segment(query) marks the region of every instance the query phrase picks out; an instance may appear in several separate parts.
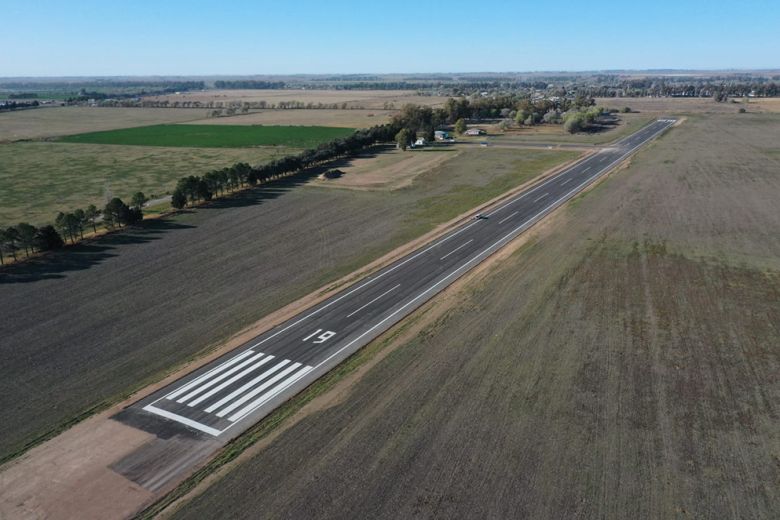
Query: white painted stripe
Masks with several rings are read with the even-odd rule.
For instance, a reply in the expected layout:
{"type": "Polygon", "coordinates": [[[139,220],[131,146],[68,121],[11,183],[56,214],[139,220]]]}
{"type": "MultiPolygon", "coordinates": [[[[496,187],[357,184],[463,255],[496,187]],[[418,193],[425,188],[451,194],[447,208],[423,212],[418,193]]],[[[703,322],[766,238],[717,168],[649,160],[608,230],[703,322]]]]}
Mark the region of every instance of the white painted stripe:
{"type": "Polygon", "coordinates": [[[475,239],[470,239],[470,240],[463,244],[459,246],[442,257],[441,256],[440,260],[443,260],[457,251],[466,246],[470,243],[475,239]]]}
{"type": "Polygon", "coordinates": [[[583,174],[584,173],[590,170],[591,168],[591,166],[589,166],[583,170],[583,174]]]}
{"type": "Polygon", "coordinates": [[[513,217],[519,213],[519,211],[516,211],[511,214],[498,222],[499,225],[502,224],[513,217]]]}
{"type": "Polygon", "coordinates": [[[567,179],[561,183],[561,187],[562,186],[566,184],[572,180],[573,179],[569,178],[567,179]]]}
{"type": "Polygon", "coordinates": [[[210,387],[246,366],[261,358],[265,354],[261,353],[257,353],[257,354],[246,360],[217,377],[198,386],[189,393],[177,400],[178,403],[183,403],[210,387]]]}
{"type": "Polygon", "coordinates": [[[205,409],[206,412],[211,413],[252,387],[259,382],[266,378],[286,365],[291,361],[289,360],[284,360],[284,361],[274,366],[232,392],[212,405],[205,409]]]}
{"type": "Polygon", "coordinates": [[[537,198],[533,201],[535,203],[543,199],[548,196],[549,196],[549,193],[546,193],[537,198]]]}
{"type": "MultiPolygon", "coordinates": [[[[227,419],[234,423],[252,412],[274,397],[282,392],[304,376],[307,373],[313,369],[313,367],[307,366],[297,373],[294,377],[289,379],[279,386],[268,392],[227,419]]],[[[232,424],[226,428],[226,429],[230,428],[232,424]]]]}
{"type": "MultiPolygon", "coordinates": [[[[255,364],[250,366],[224,382],[205,393],[199,397],[188,403],[188,406],[193,407],[207,399],[213,395],[226,388],[263,365],[272,360],[274,356],[269,355],[255,364]]],[[[286,365],[286,360],[282,363],[286,365]]]]}
{"type": "Polygon", "coordinates": [[[226,362],[201,375],[175,391],[167,395],[166,398],[173,399],[200,383],[226,369],[239,361],[249,355],[254,354],[253,350],[247,350],[245,351],[226,362]]]}
{"type": "Polygon", "coordinates": [[[147,411],[161,416],[186,425],[214,436],[221,434],[224,430],[221,431],[179,415],[156,407],[150,404],[142,408],[147,411]]]}
{"type": "Polygon", "coordinates": [[[363,309],[367,307],[381,298],[391,292],[398,288],[402,284],[397,284],[397,285],[378,296],[367,303],[346,316],[348,318],[352,316],[363,309]]]}
{"type": "Polygon", "coordinates": [[[219,417],[223,417],[262,392],[266,389],[276,384],[276,382],[282,379],[302,366],[302,364],[296,362],[288,367],[283,371],[278,374],[240,398],[221,410],[216,415],[219,417]]]}

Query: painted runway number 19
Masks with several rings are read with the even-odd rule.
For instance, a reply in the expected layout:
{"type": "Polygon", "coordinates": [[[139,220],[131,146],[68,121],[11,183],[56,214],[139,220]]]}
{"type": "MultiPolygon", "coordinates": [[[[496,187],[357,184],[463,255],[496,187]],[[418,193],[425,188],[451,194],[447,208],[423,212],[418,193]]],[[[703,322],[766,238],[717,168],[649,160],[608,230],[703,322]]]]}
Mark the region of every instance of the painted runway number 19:
{"type": "Polygon", "coordinates": [[[319,344],[323,343],[331,338],[337,334],[332,331],[328,331],[322,332],[322,329],[317,329],[317,330],[302,340],[305,342],[316,336],[318,338],[312,342],[315,344],[319,344]]]}

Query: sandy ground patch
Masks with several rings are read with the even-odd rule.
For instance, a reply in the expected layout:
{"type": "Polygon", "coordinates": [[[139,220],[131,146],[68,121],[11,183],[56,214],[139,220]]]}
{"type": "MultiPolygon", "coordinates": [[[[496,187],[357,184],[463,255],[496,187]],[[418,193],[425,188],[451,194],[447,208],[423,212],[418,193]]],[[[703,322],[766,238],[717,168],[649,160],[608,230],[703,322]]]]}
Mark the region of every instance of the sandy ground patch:
{"type": "Polygon", "coordinates": [[[106,413],[77,425],[49,442],[34,449],[4,468],[0,475],[0,519],[25,519],[124,518],[130,516],[140,505],[152,499],[152,494],[109,469],[110,464],[153,439],[153,435],[107,419],[106,413]]]}
{"type": "Polygon", "coordinates": [[[356,189],[397,189],[411,184],[415,177],[449,160],[456,160],[461,150],[451,149],[434,149],[401,151],[394,148],[378,147],[374,152],[361,155],[330,166],[326,169],[337,168],[345,173],[342,177],[334,179],[315,179],[310,182],[311,185],[326,187],[356,189]]]}

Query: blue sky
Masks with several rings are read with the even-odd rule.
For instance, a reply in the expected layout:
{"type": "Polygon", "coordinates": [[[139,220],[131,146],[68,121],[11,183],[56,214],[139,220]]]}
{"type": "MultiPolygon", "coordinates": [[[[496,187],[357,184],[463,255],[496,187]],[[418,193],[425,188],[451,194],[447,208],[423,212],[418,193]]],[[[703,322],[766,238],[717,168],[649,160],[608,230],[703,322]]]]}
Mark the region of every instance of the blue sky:
{"type": "Polygon", "coordinates": [[[0,76],[283,74],[298,73],[360,73],[573,70],[672,68],[780,68],[780,0],[748,0],[736,2],[694,0],[614,1],[432,1],[326,1],[167,0],[122,2],[61,0],[0,0],[3,23],[0,39],[0,76]]]}

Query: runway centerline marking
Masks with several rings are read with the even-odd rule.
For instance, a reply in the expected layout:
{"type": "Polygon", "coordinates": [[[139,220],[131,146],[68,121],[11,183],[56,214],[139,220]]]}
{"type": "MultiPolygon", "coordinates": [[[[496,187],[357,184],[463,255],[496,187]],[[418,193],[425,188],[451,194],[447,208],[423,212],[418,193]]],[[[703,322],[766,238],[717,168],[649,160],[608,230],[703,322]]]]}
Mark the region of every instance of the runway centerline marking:
{"type": "Polygon", "coordinates": [[[470,239],[470,240],[459,246],[442,257],[441,256],[440,260],[443,260],[457,251],[466,246],[470,243],[475,239],[470,239]]]}
{"type": "Polygon", "coordinates": [[[386,291],[370,301],[346,316],[348,318],[352,316],[370,305],[380,299],[384,296],[398,288],[401,284],[400,283],[386,291]]]}
{"type": "Polygon", "coordinates": [[[591,166],[589,166],[583,170],[583,174],[584,173],[590,170],[591,168],[591,166]]]}
{"type": "Polygon", "coordinates": [[[566,184],[570,181],[571,181],[571,178],[567,178],[566,180],[561,183],[561,187],[562,186],[566,184]]]}
{"type": "Polygon", "coordinates": [[[519,213],[519,211],[516,211],[511,214],[503,219],[499,221],[499,224],[503,224],[503,223],[519,213]]]}
{"type": "Polygon", "coordinates": [[[537,198],[533,201],[535,203],[543,199],[548,196],[549,196],[549,193],[546,193],[537,198]]]}

